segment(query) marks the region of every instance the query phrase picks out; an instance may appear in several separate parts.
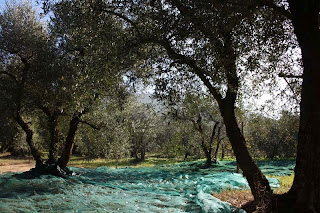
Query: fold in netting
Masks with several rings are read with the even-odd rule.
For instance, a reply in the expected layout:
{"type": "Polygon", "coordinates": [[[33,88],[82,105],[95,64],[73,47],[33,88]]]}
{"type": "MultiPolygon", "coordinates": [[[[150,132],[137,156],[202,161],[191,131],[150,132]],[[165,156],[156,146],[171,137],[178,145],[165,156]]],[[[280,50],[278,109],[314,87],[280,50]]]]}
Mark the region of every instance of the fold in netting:
{"type": "MultiPolygon", "coordinates": [[[[226,189],[239,189],[248,187],[247,181],[241,174],[235,173],[236,163],[229,161],[218,162],[210,168],[202,169],[203,162],[188,162],[171,165],[142,168],[125,168],[117,169],[102,167],[90,169],[71,168],[81,176],[71,176],[66,179],[49,175],[45,175],[35,178],[26,177],[22,174],[9,173],[0,175],[0,212],[113,212],[188,212],[217,212],[221,213],[238,212],[245,212],[212,196],[212,192],[219,192],[226,189]]],[[[288,175],[293,174],[294,162],[288,161],[267,161],[258,163],[265,174],[276,175],[288,175]]],[[[279,187],[279,180],[271,177],[269,180],[272,187],[279,187]]]]}

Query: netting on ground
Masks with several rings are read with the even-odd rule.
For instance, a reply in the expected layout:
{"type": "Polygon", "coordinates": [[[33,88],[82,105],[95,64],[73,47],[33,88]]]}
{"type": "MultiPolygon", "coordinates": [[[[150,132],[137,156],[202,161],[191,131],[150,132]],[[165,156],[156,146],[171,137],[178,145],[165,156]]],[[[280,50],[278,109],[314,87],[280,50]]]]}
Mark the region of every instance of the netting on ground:
{"type": "MultiPolygon", "coordinates": [[[[223,202],[212,196],[212,192],[218,192],[225,189],[232,188],[242,188],[247,187],[247,183],[241,174],[234,173],[236,164],[233,162],[221,162],[208,169],[201,169],[202,162],[189,162],[166,166],[160,166],[149,168],[128,168],[116,169],[104,167],[93,169],[89,169],[71,168],[82,176],[76,176],[65,179],[48,175],[37,178],[29,178],[26,175],[0,174],[0,212],[131,212],[217,212],[221,213],[226,212],[245,212],[231,206],[229,203],[223,202]]],[[[262,162],[262,169],[268,174],[291,174],[294,164],[293,162],[262,162]]],[[[272,187],[279,187],[279,179],[269,179],[272,187]]]]}

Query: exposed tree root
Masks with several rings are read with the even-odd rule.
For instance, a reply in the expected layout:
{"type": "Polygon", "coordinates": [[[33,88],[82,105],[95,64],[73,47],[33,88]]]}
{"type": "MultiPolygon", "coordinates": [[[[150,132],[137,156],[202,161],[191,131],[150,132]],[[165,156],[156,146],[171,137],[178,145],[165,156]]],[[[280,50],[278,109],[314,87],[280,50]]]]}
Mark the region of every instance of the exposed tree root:
{"type": "MultiPolygon", "coordinates": [[[[271,207],[269,212],[276,213],[290,213],[295,212],[294,206],[295,200],[295,199],[292,193],[287,193],[283,194],[272,194],[271,199],[271,207]]],[[[257,207],[257,202],[253,200],[254,201],[250,201],[241,206],[241,208],[245,210],[248,213],[261,213],[266,212],[265,210],[261,210],[264,208],[261,208],[257,207]]]]}
{"type": "Polygon", "coordinates": [[[69,169],[70,168],[60,166],[56,161],[55,163],[40,165],[42,166],[37,166],[28,171],[24,172],[20,174],[14,175],[20,178],[26,178],[28,179],[37,178],[43,175],[51,175],[59,177],[66,178],[69,176],[73,176],[77,175],[76,173],[69,169]]]}

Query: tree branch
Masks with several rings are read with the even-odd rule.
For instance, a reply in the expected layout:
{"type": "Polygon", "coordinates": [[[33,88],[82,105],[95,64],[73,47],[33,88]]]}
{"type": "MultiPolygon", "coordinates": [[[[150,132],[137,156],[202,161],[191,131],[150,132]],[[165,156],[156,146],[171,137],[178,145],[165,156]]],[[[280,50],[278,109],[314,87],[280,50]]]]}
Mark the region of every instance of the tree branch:
{"type": "Polygon", "coordinates": [[[217,101],[217,102],[221,102],[222,98],[221,94],[217,91],[217,90],[211,83],[204,73],[206,72],[195,64],[197,63],[192,59],[184,55],[177,53],[171,46],[169,42],[170,41],[164,40],[162,41],[157,41],[156,43],[160,44],[165,49],[167,53],[172,59],[176,59],[178,63],[188,65],[191,69],[192,67],[192,72],[198,76],[204,84],[209,90],[212,95],[214,96],[217,101]]]}
{"type": "Polygon", "coordinates": [[[273,9],[275,11],[282,15],[291,20],[292,18],[291,12],[287,10],[282,6],[282,7],[277,5],[271,0],[259,0],[260,4],[264,6],[266,6],[273,9]]]}
{"type": "Polygon", "coordinates": [[[15,75],[12,74],[6,71],[0,71],[0,74],[2,74],[6,75],[11,78],[11,79],[15,81],[16,85],[17,84],[19,83],[15,75]]]}
{"type": "Polygon", "coordinates": [[[289,74],[285,74],[281,72],[281,74],[280,72],[278,76],[280,77],[287,78],[301,78],[302,80],[303,76],[301,75],[297,75],[289,74]]]}
{"type": "Polygon", "coordinates": [[[98,127],[86,121],[80,120],[79,119],[79,123],[81,123],[85,124],[89,126],[95,130],[100,130],[100,127],[98,127]]]}

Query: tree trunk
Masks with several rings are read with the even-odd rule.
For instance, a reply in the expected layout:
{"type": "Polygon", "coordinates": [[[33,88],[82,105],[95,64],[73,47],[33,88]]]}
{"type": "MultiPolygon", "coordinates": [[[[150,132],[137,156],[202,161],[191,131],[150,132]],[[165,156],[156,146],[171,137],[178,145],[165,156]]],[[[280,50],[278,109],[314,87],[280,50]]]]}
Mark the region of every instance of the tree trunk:
{"type": "Polygon", "coordinates": [[[70,158],[71,153],[72,155],[72,147],[73,149],[75,135],[80,121],[79,115],[74,115],[69,124],[69,129],[68,134],[66,139],[64,148],[62,153],[61,156],[58,161],[60,166],[64,168],[65,167],[68,165],[70,158]]]}
{"type": "Polygon", "coordinates": [[[145,147],[142,147],[141,150],[141,156],[140,160],[143,161],[145,160],[145,147]]]}
{"type": "Polygon", "coordinates": [[[189,155],[189,150],[187,150],[185,151],[184,160],[182,161],[186,161],[189,155]]]}
{"type": "Polygon", "coordinates": [[[217,159],[218,155],[217,157],[220,146],[222,140],[220,140],[222,139],[218,140],[214,155],[214,159],[217,160],[217,159]]]}
{"type": "Polygon", "coordinates": [[[312,0],[308,1],[300,0],[289,1],[294,31],[297,37],[302,53],[302,58],[304,67],[302,88],[300,108],[300,122],[298,142],[298,146],[294,181],[289,193],[295,200],[295,206],[296,212],[320,212],[320,163],[319,159],[320,153],[320,132],[319,128],[320,118],[320,104],[319,100],[320,94],[320,44],[319,17],[319,13],[320,5],[319,0],[312,0]]]}
{"type": "Polygon", "coordinates": [[[256,203],[259,208],[266,212],[270,212],[271,202],[271,197],[272,191],[269,185],[268,181],[250,155],[247,149],[245,139],[241,133],[240,129],[237,123],[234,111],[234,102],[230,101],[226,97],[222,103],[220,107],[221,114],[223,118],[226,129],[227,135],[232,146],[238,164],[247,180],[256,203]]]}
{"type": "Polygon", "coordinates": [[[201,144],[201,146],[205,155],[206,159],[206,167],[208,167],[212,165],[211,150],[206,147],[204,142],[204,138],[203,137],[201,144]]]}
{"type": "Polygon", "coordinates": [[[26,134],[26,141],[30,149],[31,154],[35,160],[36,162],[36,167],[42,167],[43,165],[43,160],[40,153],[36,147],[35,146],[33,140],[33,132],[30,128],[28,124],[23,119],[20,113],[20,111],[18,111],[16,115],[16,118],[17,122],[26,134]]]}
{"type": "Polygon", "coordinates": [[[57,148],[59,140],[58,135],[58,115],[55,114],[51,115],[50,113],[46,115],[50,118],[48,119],[49,123],[50,139],[49,144],[49,154],[47,163],[49,164],[53,164],[57,162],[57,148]]]}
{"type": "Polygon", "coordinates": [[[254,200],[258,207],[259,211],[270,212],[271,210],[271,199],[272,191],[268,181],[252,158],[247,148],[245,139],[237,123],[235,112],[235,104],[239,87],[239,80],[237,73],[236,63],[237,59],[233,45],[231,33],[223,32],[224,38],[224,44],[221,44],[219,51],[220,58],[222,59],[226,58],[224,65],[223,63],[228,84],[228,88],[224,98],[219,97],[216,93],[218,92],[211,89],[211,94],[215,97],[219,105],[219,109],[223,119],[226,128],[226,132],[233,149],[237,162],[247,180],[254,198],[254,200]]]}
{"type": "Polygon", "coordinates": [[[214,155],[214,159],[216,162],[217,158],[218,152],[220,144],[222,140],[220,137],[221,133],[222,126],[221,124],[218,128],[217,139],[217,143],[214,155]]]}
{"type": "MultiPolygon", "coordinates": [[[[240,173],[240,169],[241,170],[239,165],[237,162],[236,173],[240,173]]],[[[244,137],[243,125],[244,125],[242,121],[241,123],[241,133],[244,137]]]]}
{"type": "Polygon", "coordinates": [[[58,118],[61,114],[60,110],[55,109],[52,113],[48,107],[42,107],[44,106],[40,107],[42,110],[46,115],[48,119],[50,136],[49,143],[49,154],[47,164],[55,164],[57,161],[57,148],[59,140],[58,135],[59,137],[58,126],[58,118]]]}
{"type": "Polygon", "coordinates": [[[35,146],[33,140],[33,132],[30,128],[28,124],[23,119],[21,113],[21,109],[22,101],[24,94],[25,84],[27,80],[28,74],[28,72],[30,68],[30,64],[29,64],[27,59],[23,58],[21,58],[22,63],[23,61],[24,67],[22,71],[21,80],[18,86],[18,93],[16,101],[17,105],[16,112],[16,116],[15,118],[17,122],[26,134],[26,141],[30,149],[31,154],[36,162],[36,167],[42,167],[43,165],[43,160],[40,153],[36,147],[35,146]]]}
{"type": "Polygon", "coordinates": [[[49,152],[49,156],[48,163],[55,163],[57,160],[57,154],[58,136],[58,126],[57,117],[53,117],[55,118],[50,119],[50,139],[49,152]]]}
{"type": "Polygon", "coordinates": [[[225,149],[223,144],[221,144],[221,160],[223,160],[225,155],[225,149]]]}
{"type": "Polygon", "coordinates": [[[219,108],[225,124],[227,134],[237,160],[242,171],[248,182],[257,205],[260,209],[264,208],[265,211],[270,211],[271,203],[271,196],[272,192],[268,181],[250,155],[245,144],[245,140],[238,126],[235,115],[234,109],[238,91],[239,89],[239,79],[237,75],[237,65],[236,67],[237,60],[236,49],[235,51],[231,30],[229,33],[227,28],[222,29],[217,33],[221,36],[221,40],[214,36],[212,37],[211,31],[207,30],[205,26],[200,23],[196,23],[196,26],[206,35],[210,38],[216,47],[215,50],[217,52],[218,62],[224,69],[227,82],[227,89],[225,97],[220,93],[219,88],[216,88],[211,82],[207,76],[207,71],[197,64],[197,61],[175,52],[175,51],[171,46],[169,40],[159,41],[159,42],[166,50],[169,57],[177,60],[181,63],[187,64],[200,79],[208,89],[211,94],[219,104],[219,108]]]}

